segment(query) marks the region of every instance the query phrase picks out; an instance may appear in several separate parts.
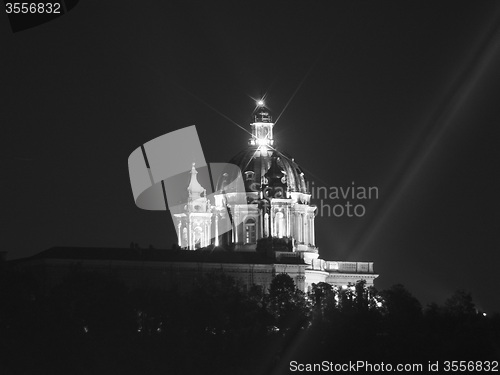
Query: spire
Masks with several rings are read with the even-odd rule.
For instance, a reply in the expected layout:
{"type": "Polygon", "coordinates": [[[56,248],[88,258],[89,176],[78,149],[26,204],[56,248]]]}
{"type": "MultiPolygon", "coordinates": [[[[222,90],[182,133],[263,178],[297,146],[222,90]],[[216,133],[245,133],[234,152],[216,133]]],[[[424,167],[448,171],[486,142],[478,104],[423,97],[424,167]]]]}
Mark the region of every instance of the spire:
{"type": "Polygon", "coordinates": [[[189,212],[209,212],[210,208],[210,202],[206,195],[206,189],[201,186],[197,179],[197,175],[198,173],[195,168],[195,164],[193,162],[191,172],[191,177],[189,185],[187,189],[188,191],[188,203],[185,208],[189,212]]]}
{"type": "Polygon", "coordinates": [[[265,103],[263,100],[258,100],[256,104],[257,104],[257,107],[254,116],[254,122],[256,123],[260,122],[261,123],[272,123],[272,117],[268,108],[266,108],[265,103]]]}
{"type": "Polygon", "coordinates": [[[190,182],[188,188],[189,197],[195,199],[201,196],[201,194],[204,194],[206,190],[200,185],[197,179],[197,173],[198,173],[195,168],[195,163],[192,163],[191,176],[190,182]]]}

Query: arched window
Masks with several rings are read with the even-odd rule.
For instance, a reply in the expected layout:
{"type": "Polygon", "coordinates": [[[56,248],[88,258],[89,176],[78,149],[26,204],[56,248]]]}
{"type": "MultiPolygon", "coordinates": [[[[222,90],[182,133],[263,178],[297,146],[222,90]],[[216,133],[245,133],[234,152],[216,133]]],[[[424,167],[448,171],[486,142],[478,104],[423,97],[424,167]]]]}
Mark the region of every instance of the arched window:
{"type": "Polygon", "coordinates": [[[245,174],[245,178],[247,181],[250,180],[254,180],[255,172],[253,171],[246,171],[245,174]]]}
{"type": "Polygon", "coordinates": [[[250,218],[245,221],[244,229],[245,227],[245,244],[252,244],[256,243],[256,224],[255,219],[251,218],[250,218]]]}

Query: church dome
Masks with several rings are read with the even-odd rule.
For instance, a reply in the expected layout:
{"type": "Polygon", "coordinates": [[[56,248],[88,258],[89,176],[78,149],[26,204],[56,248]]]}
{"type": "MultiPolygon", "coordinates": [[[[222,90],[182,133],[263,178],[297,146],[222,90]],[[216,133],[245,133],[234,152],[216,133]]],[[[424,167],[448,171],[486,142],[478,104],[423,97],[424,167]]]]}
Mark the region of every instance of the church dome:
{"type": "MultiPolygon", "coordinates": [[[[249,146],[248,148],[235,155],[229,162],[239,167],[244,181],[247,192],[254,192],[260,190],[261,186],[267,184],[267,179],[266,174],[269,170],[272,164],[272,159],[275,158],[277,165],[283,174],[282,182],[287,185],[287,191],[292,192],[307,194],[308,192],[305,176],[300,167],[290,156],[277,150],[266,147],[254,146],[249,146]]],[[[234,170],[230,170],[220,177],[217,183],[216,190],[220,192],[225,191],[226,186],[237,177],[234,170]]]]}
{"type": "Polygon", "coordinates": [[[272,116],[262,100],[257,102],[258,107],[254,112],[254,122],[250,124],[251,128],[251,135],[248,148],[235,155],[229,162],[240,168],[227,168],[218,179],[215,190],[220,193],[239,193],[237,185],[231,183],[237,179],[237,174],[241,172],[245,187],[247,200],[260,199],[264,197],[285,198],[290,198],[296,203],[309,204],[310,197],[304,174],[299,166],[291,156],[277,150],[274,146],[273,127],[272,116]]]}

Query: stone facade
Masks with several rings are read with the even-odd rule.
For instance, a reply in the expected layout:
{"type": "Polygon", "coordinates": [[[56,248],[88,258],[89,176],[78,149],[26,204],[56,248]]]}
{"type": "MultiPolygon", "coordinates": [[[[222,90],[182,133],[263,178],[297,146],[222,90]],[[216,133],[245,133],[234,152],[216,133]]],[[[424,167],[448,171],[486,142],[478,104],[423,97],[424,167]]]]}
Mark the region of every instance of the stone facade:
{"type": "Polygon", "coordinates": [[[213,202],[208,199],[205,188],[200,185],[196,177],[197,173],[194,163],[191,172],[191,177],[188,189],[188,202],[183,213],[175,214],[179,247],[186,250],[194,250],[209,246],[222,247],[228,251],[243,252],[262,252],[279,264],[274,265],[273,273],[284,271],[292,275],[301,289],[306,290],[314,283],[325,282],[338,286],[346,285],[364,279],[368,285],[372,285],[376,276],[371,262],[350,262],[328,261],[320,259],[315,236],[315,223],[316,206],[310,204],[311,195],[308,191],[304,174],[295,160],[277,150],[274,145],[272,116],[262,104],[256,111],[251,128],[251,136],[248,148],[234,157],[229,163],[236,168],[228,169],[219,176],[213,202]],[[291,260],[304,264],[291,268],[281,266],[291,260]],[[239,186],[244,186],[244,191],[236,189],[234,181],[243,181],[239,186]]]}

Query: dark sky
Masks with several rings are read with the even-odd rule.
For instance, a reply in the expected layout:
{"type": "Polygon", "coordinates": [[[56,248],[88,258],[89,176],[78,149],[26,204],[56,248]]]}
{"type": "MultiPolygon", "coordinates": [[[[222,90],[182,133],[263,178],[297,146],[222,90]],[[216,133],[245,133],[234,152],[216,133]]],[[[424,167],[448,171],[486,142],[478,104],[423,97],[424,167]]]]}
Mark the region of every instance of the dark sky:
{"type": "MultiPolygon", "coordinates": [[[[278,148],[292,155],[315,185],[331,187],[377,186],[380,198],[356,202],[366,205],[366,214],[363,218],[320,215],[316,218],[317,244],[323,259],[374,261],[379,290],[401,282],[424,304],[433,301],[439,303],[460,287],[471,292],[477,305],[487,311],[500,310],[497,288],[500,282],[499,152],[500,88],[500,3],[491,1],[392,1],[174,2],[140,1],[81,1],[71,12],[47,24],[12,34],[5,12],[0,15],[0,75],[2,143],[1,218],[3,248],[11,259],[28,256],[52,246],[100,246],[127,247],[132,240],[145,247],[168,248],[177,240],[169,213],[142,211],[134,205],[128,174],[127,158],[136,147],[158,136],[195,123],[208,162],[225,162],[246,146],[248,137],[235,123],[248,129],[255,99],[263,95],[278,121],[274,130],[278,148]]],[[[345,200],[325,202],[345,204],[345,200]]]]}

